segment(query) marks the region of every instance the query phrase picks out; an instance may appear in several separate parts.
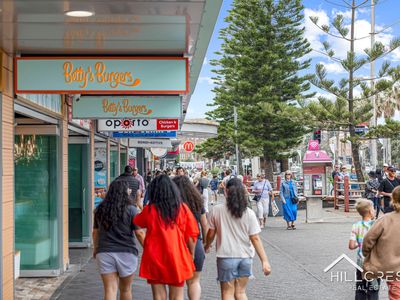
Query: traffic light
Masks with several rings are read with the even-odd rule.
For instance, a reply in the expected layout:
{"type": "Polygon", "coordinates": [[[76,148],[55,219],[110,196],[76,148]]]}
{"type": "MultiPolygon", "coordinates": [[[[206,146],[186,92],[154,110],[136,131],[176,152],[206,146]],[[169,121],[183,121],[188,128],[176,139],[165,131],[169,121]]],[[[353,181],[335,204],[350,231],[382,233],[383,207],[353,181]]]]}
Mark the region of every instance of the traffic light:
{"type": "Polygon", "coordinates": [[[316,130],[315,132],[314,130],[313,136],[313,140],[317,140],[320,145],[321,143],[321,130],[316,130]]]}

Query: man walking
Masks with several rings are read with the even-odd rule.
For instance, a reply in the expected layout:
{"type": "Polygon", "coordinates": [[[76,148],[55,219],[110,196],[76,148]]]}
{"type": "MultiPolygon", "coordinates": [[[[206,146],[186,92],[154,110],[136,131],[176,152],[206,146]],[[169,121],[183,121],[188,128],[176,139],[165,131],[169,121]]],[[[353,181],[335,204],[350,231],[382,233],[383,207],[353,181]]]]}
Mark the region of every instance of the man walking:
{"type": "Polygon", "coordinates": [[[129,197],[132,201],[132,204],[137,205],[139,204],[140,199],[140,195],[139,188],[140,184],[138,180],[133,177],[133,170],[131,166],[127,165],[124,170],[124,173],[119,176],[114,180],[120,181],[118,180],[123,180],[127,182],[130,190],[131,190],[129,197]]]}
{"type": "Polygon", "coordinates": [[[334,180],[336,176],[340,176],[339,167],[339,165],[335,165],[334,168],[333,172],[332,173],[332,179],[334,180]]]}
{"type": "Polygon", "coordinates": [[[137,180],[139,181],[139,188],[141,195],[141,197],[143,197],[145,189],[145,186],[143,177],[138,173],[138,169],[137,168],[133,168],[133,177],[137,180]]]}
{"type": "Polygon", "coordinates": [[[394,188],[400,185],[399,181],[396,177],[396,169],[392,166],[387,168],[387,178],[382,181],[379,188],[380,195],[384,196],[383,200],[383,204],[382,201],[380,206],[384,208],[384,212],[385,214],[393,211],[393,208],[391,204],[391,198],[392,192],[394,188]]]}

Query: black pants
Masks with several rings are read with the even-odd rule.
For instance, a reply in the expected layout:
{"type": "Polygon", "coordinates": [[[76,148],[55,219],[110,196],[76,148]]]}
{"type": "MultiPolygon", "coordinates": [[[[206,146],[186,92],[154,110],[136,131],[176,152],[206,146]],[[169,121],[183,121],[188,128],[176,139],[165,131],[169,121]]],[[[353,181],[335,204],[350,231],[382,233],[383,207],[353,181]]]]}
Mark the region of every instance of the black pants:
{"type": "Polygon", "coordinates": [[[358,270],[357,269],[356,279],[357,277],[355,300],[377,300],[379,299],[379,295],[380,279],[379,279],[372,281],[368,281],[362,278],[362,273],[358,270]]]}

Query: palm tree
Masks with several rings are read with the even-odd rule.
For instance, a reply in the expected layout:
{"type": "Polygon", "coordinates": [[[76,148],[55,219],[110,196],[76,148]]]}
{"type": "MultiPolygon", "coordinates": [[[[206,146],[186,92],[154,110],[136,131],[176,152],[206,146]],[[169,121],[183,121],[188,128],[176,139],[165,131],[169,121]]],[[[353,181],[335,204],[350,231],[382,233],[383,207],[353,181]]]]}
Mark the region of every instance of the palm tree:
{"type": "Polygon", "coordinates": [[[395,86],[392,90],[377,97],[377,106],[376,104],[377,112],[377,116],[379,117],[383,116],[385,119],[394,117],[396,110],[400,110],[400,86],[395,86]]]}

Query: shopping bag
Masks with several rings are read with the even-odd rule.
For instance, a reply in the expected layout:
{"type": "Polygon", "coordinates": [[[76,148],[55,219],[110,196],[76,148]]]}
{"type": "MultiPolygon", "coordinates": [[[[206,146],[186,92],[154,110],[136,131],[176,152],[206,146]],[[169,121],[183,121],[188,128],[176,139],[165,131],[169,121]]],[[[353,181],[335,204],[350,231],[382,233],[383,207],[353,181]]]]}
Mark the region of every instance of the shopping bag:
{"type": "Polygon", "coordinates": [[[272,214],[274,217],[279,213],[279,209],[277,205],[275,200],[272,200],[271,204],[272,214]]]}

